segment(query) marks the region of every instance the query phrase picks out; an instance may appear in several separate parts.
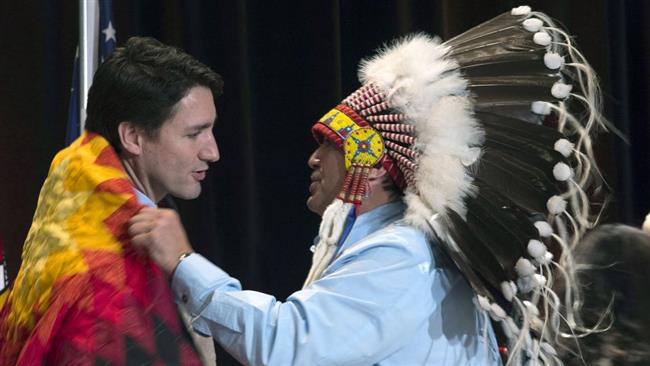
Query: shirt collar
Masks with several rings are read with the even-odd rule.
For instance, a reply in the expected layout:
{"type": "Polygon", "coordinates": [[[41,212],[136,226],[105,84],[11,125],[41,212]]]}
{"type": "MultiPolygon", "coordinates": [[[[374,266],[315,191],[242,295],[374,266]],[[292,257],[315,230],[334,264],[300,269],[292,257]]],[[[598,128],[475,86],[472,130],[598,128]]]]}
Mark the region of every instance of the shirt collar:
{"type": "Polygon", "coordinates": [[[156,203],[155,203],[145,194],[136,188],[134,187],[135,192],[139,203],[143,205],[145,205],[149,207],[157,207],[156,203]]]}
{"type": "Polygon", "coordinates": [[[362,214],[357,217],[350,232],[341,246],[340,250],[351,245],[378,230],[387,226],[403,217],[406,206],[402,200],[399,200],[384,204],[362,214]]]}

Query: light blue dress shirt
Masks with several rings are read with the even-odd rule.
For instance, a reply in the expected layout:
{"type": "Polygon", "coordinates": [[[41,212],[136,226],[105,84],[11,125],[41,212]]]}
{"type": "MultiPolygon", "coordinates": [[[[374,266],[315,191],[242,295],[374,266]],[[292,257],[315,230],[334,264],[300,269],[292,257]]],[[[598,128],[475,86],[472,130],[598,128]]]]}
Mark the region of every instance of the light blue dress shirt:
{"type": "Polygon", "coordinates": [[[384,205],[359,216],[336,256],[321,278],[305,289],[296,292],[282,302],[267,294],[242,290],[239,282],[198,254],[193,254],[181,262],[176,270],[172,283],[173,292],[195,318],[193,325],[196,331],[213,337],[241,363],[254,365],[500,365],[496,344],[490,323],[475,307],[471,288],[453,265],[434,247],[433,251],[422,232],[400,223],[405,207],[399,202],[384,205]]]}
{"type": "Polygon", "coordinates": [[[138,202],[143,205],[154,208],[157,207],[156,203],[150,198],[145,194],[136,188],[134,186],[134,189],[138,202]]]}

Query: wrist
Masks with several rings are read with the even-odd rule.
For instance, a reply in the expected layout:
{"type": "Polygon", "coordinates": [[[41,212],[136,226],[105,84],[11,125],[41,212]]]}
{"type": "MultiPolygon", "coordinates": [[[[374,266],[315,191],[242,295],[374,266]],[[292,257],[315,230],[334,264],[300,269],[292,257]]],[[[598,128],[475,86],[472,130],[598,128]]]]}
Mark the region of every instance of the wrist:
{"type": "Polygon", "coordinates": [[[182,253],[178,255],[177,259],[173,267],[169,273],[169,277],[172,279],[177,269],[183,260],[184,260],[194,253],[194,252],[190,250],[188,251],[182,252],[182,253]]]}

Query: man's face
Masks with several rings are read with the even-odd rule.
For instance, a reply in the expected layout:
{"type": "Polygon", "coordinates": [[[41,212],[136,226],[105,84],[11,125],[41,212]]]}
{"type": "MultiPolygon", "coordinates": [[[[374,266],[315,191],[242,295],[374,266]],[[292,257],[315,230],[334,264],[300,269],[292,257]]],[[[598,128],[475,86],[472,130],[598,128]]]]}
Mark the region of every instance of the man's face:
{"type": "Polygon", "coordinates": [[[322,216],[326,208],[336,197],[341,190],[346,173],[344,154],[337,146],[325,139],[309,158],[308,164],[313,170],[311,177],[312,182],[309,188],[310,195],[307,201],[307,205],[310,210],[322,216]]]}
{"type": "Polygon", "coordinates": [[[201,190],[200,181],[205,178],[209,163],[219,160],[219,151],[212,130],[217,115],[211,90],[204,87],[193,87],[186,96],[177,103],[174,113],[171,118],[164,122],[158,131],[158,136],[150,137],[145,135],[143,139],[141,161],[142,182],[150,188],[154,200],[159,201],[167,194],[184,199],[193,199],[199,196],[201,190]]]}

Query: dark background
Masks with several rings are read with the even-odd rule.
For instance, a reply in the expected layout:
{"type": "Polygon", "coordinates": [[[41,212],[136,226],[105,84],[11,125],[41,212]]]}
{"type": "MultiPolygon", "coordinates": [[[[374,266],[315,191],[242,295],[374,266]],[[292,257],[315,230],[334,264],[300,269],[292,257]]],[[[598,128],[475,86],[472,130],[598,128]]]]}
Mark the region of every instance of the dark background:
{"type": "MultiPolygon", "coordinates": [[[[304,203],[308,193],[309,170],[305,162],[315,146],[310,133],[311,124],[357,86],[356,69],[359,60],[390,39],[413,31],[427,31],[446,39],[520,4],[513,1],[473,0],[385,1],[376,0],[270,1],[191,1],[113,0],[113,17],[119,45],[132,35],[153,36],[166,43],[179,46],[224,76],[226,93],[216,102],[220,118],[214,131],[221,150],[221,161],[212,167],[199,200],[177,203],[195,248],[242,281],[245,288],[271,293],[282,299],[301,286],[312,256],[308,250],[320,219],[307,210],[304,203]]],[[[0,0],[0,230],[0,238],[5,247],[10,278],[14,278],[19,266],[20,250],[31,221],[39,191],[53,156],[64,144],[71,73],[77,39],[77,1],[28,1],[0,0]]],[[[533,9],[547,12],[567,27],[602,80],[606,116],[630,138],[629,146],[611,135],[601,136],[597,150],[602,170],[611,187],[613,200],[602,221],[639,225],[650,208],[648,153],[650,105],[650,2],[644,0],[528,1],[533,9]]]]}

